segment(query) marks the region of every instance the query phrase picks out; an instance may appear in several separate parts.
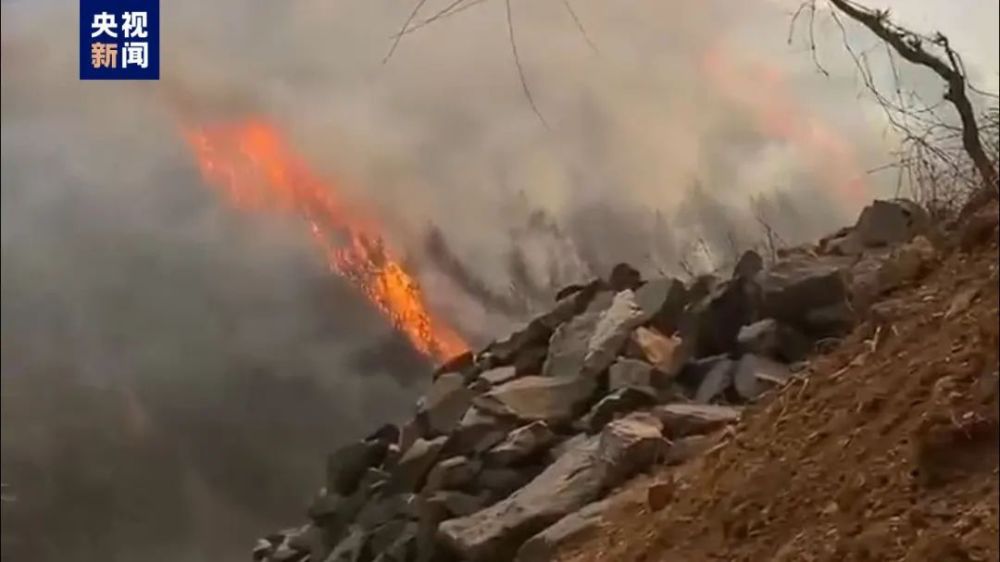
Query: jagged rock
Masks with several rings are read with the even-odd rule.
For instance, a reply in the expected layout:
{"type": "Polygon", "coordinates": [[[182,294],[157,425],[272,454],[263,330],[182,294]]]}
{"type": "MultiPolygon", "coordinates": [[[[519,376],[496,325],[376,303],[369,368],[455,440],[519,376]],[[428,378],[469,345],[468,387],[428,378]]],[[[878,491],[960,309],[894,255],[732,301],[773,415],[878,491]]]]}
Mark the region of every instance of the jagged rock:
{"type": "Polygon", "coordinates": [[[599,528],[604,522],[604,515],[612,504],[611,500],[606,499],[591,503],[577,511],[565,516],[554,524],[527,540],[519,549],[515,562],[550,562],[554,560],[559,548],[569,541],[580,537],[599,528]]]}
{"type": "Polygon", "coordinates": [[[597,388],[597,381],[595,377],[578,375],[573,377],[562,377],[526,376],[501,385],[475,398],[472,402],[481,410],[499,416],[508,416],[528,421],[543,420],[553,422],[561,422],[571,420],[589,400],[597,388]]]}
{"type": "Polygon", "coordinates": [[[490,498],[495,499],[505,498],[532,480],[539,472],[538,467],[531,466],[518,468],[504,467],[492,467],[484,469],[479,475],[476,482],[478,487],[489,493],[490,498]]]}
{"type": "Polygon", "coordinates": [[[475,365],[475,355],[470,351],[466,351],[446,361],[437,368],[433,373],[434,377],[447,373],[464,373],[475,365]]]}
{"type": "Polygon", "coordinates": [[[891,249],[867,252],[852,266],[851,299],[856,309],[865,310],[880,296],[917,278],[928,270],[931,264],[936,260],[937,252],[932,244],[926,237],[919,235],[906,244],[891,249]]]}
{"type": "Polygon", "coordinates": [[[671,334],[676,331],[683,311],[688,302],[689,296],[688,291],[681,281],[671,278],[657,278],[647,282],[635,290],[635,301],[643,317],[643,321],[648,323],[663,334],[671,334]]]}
{"type": "Polygon", "coordinates": [[[442,509],[448,513],[448,517],[461,517],[476,512],[483,508],[486,504],[488,494],[483,493],[477,496],[466,493],[450,490],[441,490],[435,492],[427,497],[425,501],[429,504],[442,509]]]}
{"type": "Polygon", "coordinates": [[[367,532],[361,527],[353,524],[348,530],[346,535],[332,550],[324,562],[361,562],[365,556],[365,547],[367,540],[367,532]]]}
{"type": "Polygon", "coordinates": [[[393,519],[400,518],[413,514],[412,504],[415,497],[413,493],[402,493],[378,497],[370,500],[362,507],[355,518],[354,523],[365,529],[372,529],[384,524],[393,519]]]}
{"type": "Polygon", "coordinates": [[[690,435],[673,440],[663,458],[663,464],[670,466],[682,464],[700,455],[710,449],[717,441],[713,436],[707,435],[690,435]]]}
{"type": "Polygon", "coordinates": [[[631,335],[632,340],[640,350],[644,358],[660,372],[668,378],[675,376],[683,367],[689,351],[688,347],[684,346],[680,337],[674,336],[665,336],[657,330],[639,326],[631,335]]]}
{"type": "Polygon", "coordinates": [[[708,363],[709,367],[702,378],[695,394],[695,401],[704,404],[711,402],[714,399],[724,394],[726,390],[732,386],[733,382],[733,374],[735,367],[735,362],[727,358],[724,357],[720,358],[714,358],[708,363]]]}
{"type": "Polygon", "coordinates": [[[926,231],[930,223],[930,218],[926,211],[916,203],[903,199],[893,200],[876,200],[862,211],[852,232],[860,244],[867,247],[874,247],[898,244],[909,241],[916,235],[926,231]]]}
{"type": "Polygon", "coordinates": [[[439,527],[439,536],[458,555],[471,562],[511,560],[523,541],[572,512],[595,500],[606,489],[617,484],[635,472],[647,466],[662,454],[666,443],[660,435],[660,423],[653,417],[633,415],[608,424],[599,436],[592,437],[567,452],[529,483],[506,499],[469,516],[443,521],[439,527]]]}
{"type": "Polygon", "coordinates": [[[676,495],[677,485],[673,479],[668,476],[668,479],[651,484],[647,489],[647,505],[651,512],[656,512],[661,510],[669,504],[676,495]]]}
{"type": "Polygon", "coordinates": [[[252,560],[255,562],[260,562],[269,559],[270,555],[276,550],[277,545],[265,539],[258,539],[257,542],[252,550],[252,560]]]}
{"type": "Polygon", "coordinates": [[[486,453],[485,459],[488,464],[500,466],[508,466],[532,457],[546,448],[556,439],[555,435],[545,421],[536,421],[518,428],[513,431],[500,443],[495,446],[486,453]]]}
{"type": "Polygon", "coordinates": [[[787,362],[794,362],[803,358],[809,350],[810,344],[807,338],[792,327],[784,324],[772,318],[767,318],[742,327],[739,332],[737,338],[738,350],[743,353],[751,353],[763,356],[782,359],[787,362]]]}
{"type": "Polygon", "coordinates": [[[478,375],[480,380],[484,380],[492,386],[500,385],[513,379],[517,376],[517,371],[514,365],[492,368],[478,375]]]}
{"type": "Polygon", "coordinates": [[[399,442],[400,436],[400,429],[394,424],[388,423],[382,425],[376,430],[364,439],[364,441],[375,441],[384,442],[388,444],[394,444],[399,442]]]}
{"type": "Polygon", "coordinates": [[[990,204],[977,210],[963,220],[958,235],[958,243],[961,250],[967,252],[987,242],[992,238],[997,240],[998,232],[998,224],[1000,224],[1000,208],[995,201],[990,204]]]}
{"type": "Polygon", "coordinates": [[[354,492],[360,480],[368,468],[380,465],[388,449],[388,443],[381,441],[360,441],[343,446],[326,457],[326,487],[329,492],[347,496],[354,492]]]}
{"type": "Polygon", "coordinates": [[[655,404],[658,395],[650,388],[644,388],[627,386],[618,389],[605,396],[594,405],[589,412],[573,426],[579,429],[591,433],[596,433],[617,416],[631,412],[643,407],[655,404]]]}
{"type": "Polygon", "coordinates": [[[542,371],[542,375],[550,377],[576,377],[582,372],[587,353],[590,340],[603,313],[613,303],[614,294],[609,292],[602,292],[595,296],[585,311],[557,327],[549,341],[547,354],[542,371]]]}
{"type": "Polygon", "coordinates": [[[502,418],[482,410],[475,406],[471,406],[466,412],[455,431],[451,435],[446,446],[447,452],[451,454],[469,454],[482,453],[502,441],[517,424],[516,420],[509,418],[502,418]]]}
{"type": "Polygon", "coordinates": [[[288,534],[286,540],[288,546],[292,549],[301,552],[305,552],[309,554],[311,560],[323,560],[327,555],[330,549],[326,543],[324,530],[312,524],[308,524],[288,534]]]}
{"type": "Polygon", "coordinates": [[[580,432],[562,441],[551,448],[548,455],[549,463],[550,464],[569,451],[582,445],[582,444],[592,436],[584,432],[580,432]]]}
{"type": "Polygon", "coordinates": [[[608,368],[623,347],[633,329],[637,327],[643,320],[642,314],[635,302],[633,291],[626,290],[616,294],[610,306],[601,316],[588,343],[587,350],[582,367],[582,375],[587,376],[595,376],[608,368]]]}
{"type": "Polygon", "coordinates": [[[414,559],[416,552],[416,543],[419,526],[417,522],[397,520],[389,522],[372,533],[368,542],[368,549],[375,557],[372,562],[407,562],[414,559]]]}
{"type": "Polygon", "coordinates": [[[791,377],[791,372],[787,366],[769,359],[751,354],[746,354],[738,360],[733,376],[733,384],[739,396],[746,400],[753,400],[768,388],[777,384],[783,384],[791,377]]]}
{"type": "Polygon", "coordinates": [[[619,358],[609,367],[608,380],[608,388],[612,391],[628,387],[636,387],[642,389],[649,389],[654,391],[665,384],[665,376],[661,373],[654,370],[653,366],[646,362],[634,359],[619,358]]]}
{"type": "Polygon", "coordinates": [[[686,436],[711,432],[739,421],[741,412],[738,408],[728,406],[699,404],[669,404],[654,407],[650,412],[662,422],[664,428],[664,434],[675,441],[686,436]]]}
{"type": "Polygon", "coordinates": [[[618,292],[626,290],[636,290],[642,283],[641,274],[627,263],[618,263],[611,270],[608,281],[608,285],[612,291],[618,292]]]}
{"type": "Polygon", "coordinates": [[[417,439],[412,445],[401,457],[390,481],[389,486],[392,491],[415,491],[420,489],[428,472],[432,467],[448,438],[443,436],[431,440],[417,439]]]}
{"type": "Polygon", "coordinates": [[[747,250],[741,256],[734,267],[733,278],[752,278],[764,269],[764,262],[760,254],[752,250],[747,250]]]}
{"type": "Polygon", "coordinates": [[[808,313],[813,310],[848,302],[848,260],[831,256],[824,256],[816,258],[795,257],[780,261],[759,275],[763,298],[762,316],[774,318],[808,332],[817,328],[809,324],[808,313]]]}
{"type": "Polygon", "coordinates": [[[456,426],[467,410],[475,393],[466,387],[463,376],[457,373],[445,373],[436,378],[427,394],[422,398],[418,405],[418,416],[425,420],[425,424],[430,435],[447,434],[456,426]]]}
{"type": "Polygon", "coordinates": [[[473,481],[482,467],[482,463],[478,460],[467,458],[463,456],[456,456],[444,460],[435,465],[428,474],[426,483],[423,490],[430,493],[439,490],[450,490],[459,489],[473,481]]]}
{"type": "Polygon", "coordinates": [[[760,290],[755,280],[746,278],[735,278],[718,286],[708,295],[690,306],[681,325],[680,336],[684,341],[688,342],[696,358],[734,351],[739,328],[756,320],[758,315],[760,290]]]}

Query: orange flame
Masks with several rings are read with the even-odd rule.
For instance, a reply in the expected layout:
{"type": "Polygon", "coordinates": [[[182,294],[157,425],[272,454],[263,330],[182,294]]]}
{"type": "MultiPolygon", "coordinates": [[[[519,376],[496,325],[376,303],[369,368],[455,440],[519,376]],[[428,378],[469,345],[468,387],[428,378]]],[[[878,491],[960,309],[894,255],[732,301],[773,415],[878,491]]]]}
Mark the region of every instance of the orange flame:
{"type": "Polygon", "coordinates": [[[203,177],[207,183],[221,190],[236,207],[245,210],[261,210],[296,213],[307,222],[312,236],[322,251],[331,270],[347,279],[399,330],[405,334],[417,350],[436,359],[445,359],[468,350],[467,344],[452,328],[429,311],[420,287],[385,245],[374,217],[338,198],[336,186],[319,178],[292,150],[274,127],[264,121],[249,120],[240,122],[185,128],[185,136],[196,156],[203,177]]]}

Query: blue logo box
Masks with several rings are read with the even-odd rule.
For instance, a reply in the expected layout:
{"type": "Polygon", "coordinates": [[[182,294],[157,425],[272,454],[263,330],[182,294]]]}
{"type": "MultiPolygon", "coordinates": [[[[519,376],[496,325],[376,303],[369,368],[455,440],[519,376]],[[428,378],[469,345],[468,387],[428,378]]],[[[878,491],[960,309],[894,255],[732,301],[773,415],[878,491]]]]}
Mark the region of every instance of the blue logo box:
{"type": "Polygon", "coordinates": [[[160,37],[159,0],[80,0],[79,38],[80,42],[80,80],[159,80],[159,55],[160,37]]]}

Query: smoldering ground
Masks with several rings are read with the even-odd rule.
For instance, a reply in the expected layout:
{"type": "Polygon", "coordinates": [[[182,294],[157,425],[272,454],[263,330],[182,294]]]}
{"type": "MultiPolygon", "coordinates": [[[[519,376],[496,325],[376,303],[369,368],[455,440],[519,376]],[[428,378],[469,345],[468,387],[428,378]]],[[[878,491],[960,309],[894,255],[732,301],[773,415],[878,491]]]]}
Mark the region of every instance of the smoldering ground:
{"type": "MultiPolygon", "coordinates": [[[[378,206],[388,239],[409,259],[434,305],[472,339],[496,336],[559,284],[629,260],[647,271],[676,271],[686,255],[704,267],[760,234],[750,197],[763,194],[769,222],[789,242],[810,238],[840,223],[867,196],[890,189],[863,171],[881,162],[888,145],[876,110],[856,100],[858,88],[830,25],[820,30],[830,79],[817,74],[809,54],[786,44],[789,5],[777,2],[573,2],[584,36],[559,1],[511,3],[523,71],[547,128],[528,107],[513,61],[503,1],[487,2],[404,37],[390,61],[381,62],[411,6],[388,1],[162,2],[162,81],[153,84],[81,83],[76,78],[76,10],[50,2],[3,2],[2,89],[2,321],[3,479],[17,500],[3,504],[4,557],[37,560],[243,560],[253,536],[294,520],[320,479],[322,453],[384,421],[405,417],[424,383],[425,365],[347,285],[330,275],[295,219],[244,213],[228,208],[201,182],[178,123],[263,117],[277,124],[318,172],[337,181],[345,195],[378,206]],[[863,183],[857,199],[841,189],[854,179],[863,183]],[[840,167],[823,167],[833,152],[840,167]]],[[[934,79],[914,71],[909,81],[935,92],[934,79]]],[[[420,19],[445,5],[429,2],[420,19]]]]}

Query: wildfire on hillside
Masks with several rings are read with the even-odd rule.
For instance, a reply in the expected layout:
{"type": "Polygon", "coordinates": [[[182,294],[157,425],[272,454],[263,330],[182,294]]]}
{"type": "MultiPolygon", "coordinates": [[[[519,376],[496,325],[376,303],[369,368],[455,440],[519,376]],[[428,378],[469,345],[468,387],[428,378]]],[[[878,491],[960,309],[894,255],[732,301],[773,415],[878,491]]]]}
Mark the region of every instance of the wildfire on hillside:
{"type": "Polygon", "coordinates": [[[221,191],[236,208],[247,211],[293,213],[305,221],[312,237],[323,254],[330,269],[350,282],[422,353],[433,359],[444,360],[465,351],[468,347],[462,337],[441,318],[431,313],[420,286],[386,244],[376,217],[339,196],[336,183],[321,178],[306,165],[273,125],[257,118],[242,121],[184,127],[184,135],[195,155],[202,175],[207,184],[221,191]]]}

